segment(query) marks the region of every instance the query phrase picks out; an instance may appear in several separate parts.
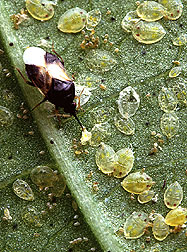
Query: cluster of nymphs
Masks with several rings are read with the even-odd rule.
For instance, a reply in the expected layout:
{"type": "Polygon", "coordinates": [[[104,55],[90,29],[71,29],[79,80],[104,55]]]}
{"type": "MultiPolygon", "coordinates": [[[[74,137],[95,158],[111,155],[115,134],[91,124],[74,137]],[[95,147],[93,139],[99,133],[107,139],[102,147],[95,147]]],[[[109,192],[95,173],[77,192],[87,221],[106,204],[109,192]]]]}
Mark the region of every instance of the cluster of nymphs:
{"type": "Polygon", "coordinates": [[[165,113],[162,115],[161,120],[160,126],[163,133],[169,138],[173,137],[178,131],[179,127],[179,120],[175,111],[177,107],[178,101],[177,97],[171,88],[162,87],[162,89],[159,94],[158,98],[159,104],[161,108],[165,113]]]}
{"type": "MultiPolygon", "coordinates": [[[[183,198],[183,192],[182,188],[177,181],[168,186],[164,194],[164,202],[167,207],[171,209],[167,214],[165,218],[160,214],[154,211],[149,215],[143,212],[133,212],[126,220],[123,228],[120,228],[120,232],[124,232],[125,237],[128,239],[136,239],[142,236],[150,226],[154,236],[156,240],[162,241],[171,233],[176,233],[180,231],[184,225],[187,220],[187,208],[183,208],[179,206],[183,198]],[[174,229],[170,229],[169,225],[170,226],[174,226],[174,229]]],[[[138,195],[140,196],[142,194],[142,193],[138,195]]],[[[143,203],[147,202],[138,202],[143,203]]],[[[136,193],[138,192],[133,192],[136,193]]]]}
{"type": "MultiPolygon", "coordinates": [[[[30,175],[32,182],[38,186],[40,190],[43,190],[51,193],[48,193],[48,197],[50,202],[47,202],[47,210],[49,210],[53,209],[56,205],[56,198],[61,196],[66,188],[66,184],[63,176],[56,171],[52,170],[50,167],[46,166],[37,166],[32,170],[30,175]]],[[[42,220],[42,215],[46,214],[47,211],[44,210],[40,211],[37,208],[30,206],[25,207],[22,212],[22,217],[25,222],[29,224],[37,227],[41,227],[42,225],[41,218],[42,220]]],[[[29,184],[25,181],[21,179],[16,179],[13,184],[13,190],[16,195],[20,198],[27,201],[32,201],[35,199],[33,190],[31,188],[29,184]]],[[[4,211],[4,220],[12,220],[12,217],[10,215],[9,209],[5,208],[4,211]]]]}
{"type": "MultiPolygon", "coordinates": [[[[176,84],[170,87],[162,87],[161,91],[159,92],[158,99],[159,105],[160,107],[165,113],[162,115],[160,125],[162,132],[169,138],[171,138],[178,133],[179,125],[179,121],[176,110],[180,107],[186,107],[187,105],[187,88],[186,83],[179,80],[180,81],[176,84]]],[[[181,72],[183,67],[181,67],[177,66],[177,67],[172,68],[169,74],[169,77],[172,78],[177,77],[180,73],[181,72]]],[[[174,62],[177,63],[180,65],[179,62],[174,62]]]]}
{"type": "MultiPolygon", "coordinates": [[[[133,120],[132,121],[132,116],[135,114],[139,107],[140,102],[140,98],[135,89],[130,86],[129,86],[125,88],[120,92],[119,97],[117,101],[119,113],[116,113],[115,117],[114,118],[114,123],[118,130],[126,135],[133,135],[135,131],[135,124],[133,120]]],[[[110,129],[109,131],[110,126],[106,118],[105,120],[104,118],[102,123],[94,124],[96,125],[92,128],[91,132],[89,132],[85,129],[82,133],[81,143],[84,145],[88,142],[89,142],[91,146],[95,146],[96,147],[100,145],[100,144],[103,149],[105,145],[100,143],[104,140],[104,139],[106,135],[110,135],[110,129]]],[[[96,63],[91,66],[90,62],[90,67],[96,66],[96,63]]],[[[116,63],[112,61],[114,65],[116,63]]],[[[108,58],[110,58],[109,55],[108,58]]],[[[99,115],[99,110],[98,113],[99,115]]]]}
{"type": "Polygon", "coordinates": [[[160,40],[165,36],[166,32],[165,30],[159,22],[154,22],[163,18],[164,17],[170,20],[175,20],[179,18],[182,14],[183,6],[181,0],[158,0],[158,2],[154,1],[145,1],[141,3],[137,1],[138,5],[137,10],[128,12],[122,21],[121,25],[123,29],[127,32],[132,32],[133,37],[140,43],[151,44],[156,42],[160,40]]]}
{"type": "MultiPolygon", "coordinates": [[[[45,190],[51,189],[50,190],[54,197],[60,197],[63,193],[65,189],[66,185],[64,179],[62,175],[57,173],[57,171],[53,171],[50,167],[46,166],[37,166],[32,170],[30,175],[32,182],[38,186],[40,190],[46,189],[45,190]]],[[[34,194],[31,188],[27,182],[20,179],[17,179],[13,184],[13,189],[15,194],[19,197],[25,200],[32,201],[34,200],[34,194]]]]}
{"type": "MultiPolygon", "coordinates": [[[[86,30],[91,30],[95,27],[97,26],[101,19],[101,14],[100,10],[96,9],[93,10],[87,13],[85,10],[77,7],[68,10],[64,13],[63,13],[59,19],[58,24],[58,29],[63,32],[68,33],[75,33],[79,32],[86,26],[86,30]]],[[[54,14],[54,8],[53,6],[57,4],[57,1],[46,1],[46,2],[39,0],[26,0],[26,8],[30,15],[34,18],[38,20],[44,21],[48,20],[52,18],[54,14]]]]}

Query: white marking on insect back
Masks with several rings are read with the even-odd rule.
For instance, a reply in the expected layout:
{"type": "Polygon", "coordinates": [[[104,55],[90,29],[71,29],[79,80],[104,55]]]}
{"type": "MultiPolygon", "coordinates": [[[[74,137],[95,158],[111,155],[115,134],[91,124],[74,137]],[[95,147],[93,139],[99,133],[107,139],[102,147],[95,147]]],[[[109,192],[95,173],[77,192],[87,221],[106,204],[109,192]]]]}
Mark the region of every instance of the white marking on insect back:
{"type": "Polygon", "coordinates": [[[57,64],[47,64],[47,70],[52,77],[56,79],[63,80],[61,81],[71,80],[63,69],[57,64]]]}
{"type": "Polygon", "coordinates": [[[42,49],[38,47],[30,47],[26,49],[23,55],[23,59],[24,63],[30,65],[34,65],[39,66],[46,67],[45,58],[46,52],[42,49]]]}

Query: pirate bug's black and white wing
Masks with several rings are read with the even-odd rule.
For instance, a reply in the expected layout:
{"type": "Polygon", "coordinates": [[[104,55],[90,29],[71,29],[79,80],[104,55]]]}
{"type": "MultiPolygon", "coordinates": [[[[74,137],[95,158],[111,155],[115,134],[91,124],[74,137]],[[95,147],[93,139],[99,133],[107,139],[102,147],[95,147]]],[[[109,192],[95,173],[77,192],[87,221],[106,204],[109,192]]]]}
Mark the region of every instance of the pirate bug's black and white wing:
{"type": "Polygon", "coordinates": [[[26,71],[29,78],[32,81],[33,85],[40,89],[45,96],[47,95],[47,94],[51,88],[53,79],[57,79],[63,81],[71,81],[71,80],[66,73],[63,64],[57,56],[49,53],[38,47],[30,47],[25,50],[25,51],[23,55],[23,59],[25,64],[26,71]]]}
{"type": "Polygon", "coordinates": [[[26,74],[27,72],[28,77],[31,81],[35,87],[39,88],[45,96],[46,96],[51,87],[52,83],[52,77],[48,72],[46,69],[46,65],[45,58],[46,53],[43,49],[36,47],[30,47],[26,49],[23,55],[23,60],[25,64],[26,74]]]}
{"type": "Polygon", "coordinates": [[[64,67],[63,60],[57,54],[53,49],[53,51],[56,55],[47,52],[40,48],[36,47],[30,47],[25,50],[23,57],[27,74],[31,82],[27,81],[22,74],[19,69],[17,69],[20,74],[25,81],[27,83],[38,88],[43,94],[45,96],[43,100],[32,109],[34,109],[42,103],[47,100],[55,105],[56,111],[61,106],[64,110],[64,111],[74,116],[80,125],[83,130],[83,127],[76,115],[76,103],[73,101],[75,97],[75,88],[74,83],[68,76],[66,72],[64,67]]]}

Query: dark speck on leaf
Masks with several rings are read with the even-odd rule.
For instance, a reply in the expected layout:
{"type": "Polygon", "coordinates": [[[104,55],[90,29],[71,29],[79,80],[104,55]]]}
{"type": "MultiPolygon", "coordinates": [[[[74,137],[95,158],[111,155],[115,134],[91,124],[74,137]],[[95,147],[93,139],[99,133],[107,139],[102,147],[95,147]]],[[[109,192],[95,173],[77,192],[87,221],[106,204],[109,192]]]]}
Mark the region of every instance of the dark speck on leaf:
{"type": "Polygon", "coordinates": [[[111,21],[115,21],[117,19],[115,17],[111,17],[111,21]]]}
{"type": "Polygon", "coordinates": [[[52,140],[50,140],[50,144],[54,144],[54,141],[52,140]]]}
{"type": "Polygon", "coordinates": [[[153,92],[152,95],[155,96],[157,95],[153,92]]]}
{"type": "Polygon", "coordinates": [[[47,35],[46,40],[50,40],[50,37],[48,36],[47,35]]]}
{"type": "Polygon", "coordinates": [[[9,44],[9,46],[13,46],[14,45],[11,41],[9,44]]]}
{"type": "Polygon", "coordinates": [[[50,226],[53,227],[53,223],[50,223],[50,226]]]}
{"type": "Polygon", "coordinates": [[[102,83],[106,81],[104,80],[103,78],[101,81],[102,83]]]}
{"type": "Polygon", "coordinates": [[[179,27],[182,28],[183,28],[183,24],[179,24],[179,27]]]}
{"type": "Polygon", "coordinates": [[[78,60],[83,61],[83,58],[81,57],[78,58],[80,59],[78,60]]]}
{"type": "Polygon", "coordinates": [[[56,203],[56,197],[54,195],[52,198],[52,203],[56,203]]]}
{"type": "Polygon", "coordinates": [[[147,52],[144,50],[142,50],[141,53],[142,55],[146,55],[147,52]]]}
{"type": "Polygon", "coordinates": [[[12,225],[13,230],[16,230],[18,228],[18,224],[17,223],[13,223],[13,227],[12,225]]]}
{"type": "Polygon", "coordinates": [[[11,160],[13,158],[12,154],[8,156],[8,159],[11,160]]]}
{"type": "Polygon", "coordinates": [[[148,122],[146,122],[145,125],[148,126],[151,124],[148,122]]]}

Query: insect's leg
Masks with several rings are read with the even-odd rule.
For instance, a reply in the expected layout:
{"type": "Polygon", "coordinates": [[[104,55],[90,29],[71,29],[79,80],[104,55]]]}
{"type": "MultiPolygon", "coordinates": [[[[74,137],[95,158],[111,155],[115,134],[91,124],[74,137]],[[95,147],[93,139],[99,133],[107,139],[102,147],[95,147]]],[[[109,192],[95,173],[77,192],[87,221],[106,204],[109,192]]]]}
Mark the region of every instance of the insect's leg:
{"type": "Polygon", "coordinates": [[[44,99],[33,107],[31,111],[32,111],[44,102],[48,100],[47,99],[46,96],[44,99]]]}
{"type": "Polygon", "coordinates": [[[61,122],[59,113],[58,106],[55,106],[55,114],[59,122],[59,127],[61,124],[61,122]]]}
{"type": "Polygon", "coordinates": [[[61,61],[64,66],[64,61],[60,55],[54,50],[54,43],[52,43],[52,51],[56,54],[58,58],[60,58],[61,61]]]}
{"type": "Polygon", "coordinates": [[[47,117],[50,118],[55,116],[58,117],[69,118],[72,116],[68,114],[60,114],[57,112],[59,111],[55,112],[55,114],[48,115],[47,117]]]}
{"type": "Polygon", "coordinates": [[[19,68],[16,68],[16,69],[23,79],[26,84],[30,84],[28,85],[34,86],[34,84],[30,81],[26,80],[26,79],[22,73],[19,68]]]}
{"type": "Polygon", "coordinates": [[[72,79],[75,80],[75,74],[77,73],[73,73],[72,75],[72,79]]]}
{"type": "Polygon", "coordinates": [[[75,99],[78,99],[78,103],[77,110],[81,109],[80,102],[80,98],[84,90],[84,88],[83,88],[79,96],[75,96],[75,99]]]}

